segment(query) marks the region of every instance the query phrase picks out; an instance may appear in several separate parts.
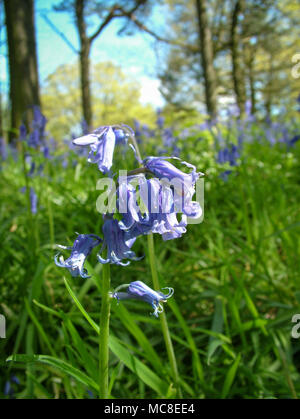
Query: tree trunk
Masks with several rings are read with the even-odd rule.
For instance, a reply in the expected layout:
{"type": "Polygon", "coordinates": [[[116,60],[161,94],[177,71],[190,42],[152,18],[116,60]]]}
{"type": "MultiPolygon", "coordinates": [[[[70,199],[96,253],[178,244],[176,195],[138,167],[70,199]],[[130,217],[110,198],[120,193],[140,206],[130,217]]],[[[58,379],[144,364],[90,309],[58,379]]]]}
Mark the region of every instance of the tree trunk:
{"type": "Polygon", "coordinates": [[[273,94],[274,69],[273,66],[273,56],[274,55],[270,54],[269,59],[269,68],[267,77],[268,77],[267,83],[264,90],[265,102],[265,107],[266,115],[267,117],[271,117],[272,110],[273,94]]]}
{"type": "Polygon", "coordinates": [[[90,81],[90,59],[89,59],[91,43],[87,35],[85,19],[84,18],[84,6],[85,0],[76,0],[75,9],[76,15],[77,27],[79,35],[80,43],[80,72],[81,92],[82,106],[83,116],[86,123],[90,131],[92,128],[92,108],[91,104],[90,81]]]}
{"type": "Polygon", "coordinates": [[[256,99],[254,71],[254,63],[255,57],[254,53],[251,52],[251,56],[249,60],[248,67],[248,73],[250,90],[251,104],[251,114],[253,114],[253,116],[256,112],[256,99]]]}
{"type": "Polygon", "coordinates": [[[10,140],[18,136],[19,127],[22,121],[28,126],[32,117],[32,107],[36,105],[40,106],[39,85],[36,46],[34,16],[34,5],[33,0],[4,0],[6,19],[7,38],[8,42],[9,64],[10,86],[11,127],[9,135],[10,140]]]}
{"type": "Polygon", "coordinates": [[[246,95],[245,82],[245,78],[243,66],[243,62],[240,50],[240,40],[238,30],[238,20],[239,16],[242,12],[243,8],[243,0],[237,0],[233,11],[231,29],[231,46],[232,68],[232,73],[234,86],[234,90],[238,107],[239,107],[241,117],[244,113],[245,109],[246,95]]]}
{"type": "Polygon", "coordinates": [[[2,102],[2,98],[1,83],[0,86],[0,137],[3,137],[3,113],[2,102]]]}
{"type": "Polygon", "coordinates": [[[217,106],[216,83],[216,78],[215,71],[213,63],[213,48],[211,35],[211,31],[209,25],[206,8],[206,4],[205,0],[196,0],[197,17],[199,30],[199,41],[201,58],[201,62],[204,75],[205,90],[205,94],[207,111],[211,118],[215,118],[217,114],[217,106]]]}

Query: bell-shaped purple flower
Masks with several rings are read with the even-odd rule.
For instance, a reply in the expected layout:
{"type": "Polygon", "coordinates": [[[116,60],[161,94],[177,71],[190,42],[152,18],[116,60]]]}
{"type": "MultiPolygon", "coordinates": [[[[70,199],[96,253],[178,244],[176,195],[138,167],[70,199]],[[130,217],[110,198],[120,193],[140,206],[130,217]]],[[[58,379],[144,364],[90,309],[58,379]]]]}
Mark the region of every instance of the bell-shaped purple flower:
{"type": "Polygon", "coordinates": [[[118,300],[133,299],[144,301],[148,303],[153,307],[154,310],[151,314],[158,318],[158,314],[163,312],[163,307],[161,303],[165,302],[172,296],[174,292],[173,288],[162,288],[168,290],[168,294],[165,294],[159,291],[155,291],[149,287],[141,281],[135,281],[127,285],[123,285],[117,288],[115,292],[111,295],[118,300]],[[128,287],[126,292],[117,292],[121,289],[128,286],[128,287]]]}
{"type": "Polygon", "coordinates": [[[55,264],[60,267],[67,268],[70,272],[73,277],[81,276],[83,278],[89,278],[87,271],[84,267],[84,263],[86,259],[89,255],[94,247],[98,246],[102,241],[102,239],[96,235],[92,234],[79,234],[74,243],[72,247],[57,245],[62,249],[66,249],[71,250],[71,254],[68,259],[64,260],[63,255],[58,258],[59,254],[55,255],[55,264]]]}
{"type": "Polygon", "coordinates": [[[97,164],[100,171],[104,174],[108,173],[112,166],[113,160],[114,149],[116,143],[126,143],[128,138],[132,134],[129,127],[123,126],[104,126],[100,127],[91,133],[75,139],[73,140],[73,144],[79,146],[89,146],[91,151],[90,151],[88,159],[89,162],[97,164]]]}
{"type": "MultiPolygon", "coordinates": [[[[183,161],[180,162],[193,170],[188,174],[183,172],[165,159],[166,158],[153,157],[149,157],[144,160],[144,166],[158,178],[165,182],[169,181],[173,188],[174,194],[174,212],[181,212],[187,216],[197,218],[201,216],[202,210],[199,203],[191,201],[195,191],[195,184],[199,177],[202,173],[196,171],[195,166],[183,161]]],[[[180,160],[180,159],[172,157],[173,159],[180,160]]]]}
{"type": "Polygon", "coordinates": [[[127,266],[131,261],[123,262],[121,261],[125,259],[138,260],[142,259],[142,257],[137,257],[135,253],[131,249],[137,237],[133,237],[129,234],[120,228],[117,220],[110,218],[106,218],[102,228],[104,237],[104,242],[101,250],[102,252],[106,246],[107,250],[107,259],[102,258],[99,254],[97,256],[100,263],[104,264],[108,263],[115,264],[123,266],[127,266]]]}
{"type": "Polygon", "coordinates": [[[173,179],[177,179],[184,183],[188,186],[193,185],[202,173],[196,172],[195,166],[183,161],[176,157],[147,157],[143,162],[145,168],[155,175],[157,178],[161,179],[165,178],[172,182],[173,179]],[[171,158],[180,161],[184,165],[192,169],[192,172],[188,174],[183,172],[168,161],[166,160],[171,158]]]}
{"type": "Polygon", "coordinates": [[[132,227],[134,223],[140,221],[140,211],[137,204],[136,199],[136,188],[130,182],[130,177],[123,179],[119,179],[120,182],[117,191],[117,207],[118,211],[122,216],[122,220],[118,223],[122,230],[127,230],[132,227]]]}
{"type": "Polygon", "coordinates": [[[119,204],[118,208],[123,217],[119,224],[120,228],[126,231],[127,235],[132,238],[151,233],[156,233],[161,234],[164,240],[167,240],[179,237],[186,232],[187,219],[184,214],[182,220],[178,222],[174,204],[174,196],[176,193],[167,185],[160,182],[158,178],[146,179],[144,175],[138,177],[139,206],[137,202],[137,194],[135,188],[129,183],[124,182],[119,190],[119,204]],[[124,209],[120,211],[121,207],[121,203],[124,209]]]}

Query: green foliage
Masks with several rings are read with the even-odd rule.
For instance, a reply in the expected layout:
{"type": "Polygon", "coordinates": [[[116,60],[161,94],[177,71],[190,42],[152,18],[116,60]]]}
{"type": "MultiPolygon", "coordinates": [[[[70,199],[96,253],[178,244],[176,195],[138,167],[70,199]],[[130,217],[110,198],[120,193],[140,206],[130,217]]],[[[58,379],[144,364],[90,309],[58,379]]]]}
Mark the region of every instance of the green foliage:
{"type": "MultiPolygon", "coordinates": [[[[94,119],[94,128],[98,127],[102,125],[121,123],[132,125],[134,119],[138,119],[142,120],[146,123],[153,123],[155,118],[155,113],[150,105],[140,105],[140,91],[141,87],[137,81],[130,77],[124,74],[121,68],[109,62],[95,64],[92,69],[92,83],[91,87],[94,119]]],[[[78,75],[78,66],[75,64],[67,64],[60,67],[51,75],[47,79],[42,91],[43,110],[49,122],[47,127],[55,139],[61,140],[70,134],[70,131],[79,131],[79,122],[81,118],[81,104],[80,87],[78,75]]]]}
{"type": "MultiPolygon", "coordinates": [[[[290,117],[295,116],[295,100],[299,92],[299,78],[292,77],[291,73],[293,66],[292,57],[299,52],[300,45],[299,26],[299,13],[295,12],[300,5],[294,0],[242,0],[243,11],[240,15],[238,32],[241,68],[242,72],[242,83],[246,92],[247,99],[252,102],[252,110],[260,115],[271,114],[277,115],[284,106],[290,117]]],[[[161,55],[161,63],[159,74],[162,84],[162,92],[168,103],[180,109],[189,110],[203,110],[205,104],[204,87],[205,76],[202,63],[198,37],[195,4],[194,0],[165,1],[169,11],[167,15],[168,23],[164,36],[171,40],[170,45],[164,51],[166,55],[161,55]]],[[[208,10],[209,18],[208,26],[212,35],[214,55],[212,64],[217,74],[217,87],[219,111],[226,109],[228,103],[236,100],[236,93],[233,81],[233,69],[231,45],[231,32],[232,16],[236,1],[226,0],[207,0],[203,2],[208,10]]]]}
{"type": "MultiPolygon", "coordinates": [[[[198,170],[205,172],[205,217],[202,225],[188,225],[188,232],[182,238],[165,242],[155,235],[156,261],[162,286],[173,286],[176,294],[164,305],[177,359],[182,390],[184,398],[293,398],[300,394],[299,340],[291,338],[292,316],[299,311],[299,250],[300,246],[299,185],[300,143],[289,149],[282,142],[272,146],[263,138],[259,124],[253,124],[252,141],[245,143],[241,159],[225,182],[218,176],[227,166],[216,165],[212,132],[195,130],[186,139],[178,138],[182,158],[197,165],[198,170]]],[[[29,236],[25,194],[18,192],[23,185],[22,160],[1,162],[0,197],[2,203],[0,235],[2,245],[0,255],[0,310],[7,318],[7,339],[0,340],[1,361],[0,397],[5,397],[3,391],[6,381],[14,374],[20,379],[20,385],[15,387],[15,398],[87,398],[96,396],[98,389],[98,355],[99,311],[101,299],[101,267],[93,254],[87,266],[91,279],[74,278],[54,265],[53,258],[57,250],[51,243],[49,210],[53,214],[55,243],[71,244],[76,233],[101,232],[102,218],[95,208],[97,193],[95,186],[99,176],[95,166],[70,153],[68,167],[62,167],[59,154],[49,162],[48,175],[31,179],[39,196],[39,211],[33,218],[29,236]],[[76,157],[77,165],[71,165],[76,157]]],[[[131,300],[118,303],[112,302],[110,349],[110,395],[115,398],[173,398],[174,384],[158,320],[149,315],[150,307],[141,302],[131,300]]],[[[150,284],[150,269],[148,256],[123,268],[111,266],[112,288],[138,279],[150,284]]],[[[163,147],[158,136],[155,142],[144,142],[144,155],[152,155],[156,147],[163,147]]],[[[138,255],[146,254],[147,238],[142,236],[136,241],[135,248],[138,255]]],[[[116,148],[116,167],[124,165],[123,152],[116,148]]],[[[223,134],[234,141],[236,136],[223,128],[223,134]]],[[[130,152],[125,164],[135,165],[130,152]]]]}

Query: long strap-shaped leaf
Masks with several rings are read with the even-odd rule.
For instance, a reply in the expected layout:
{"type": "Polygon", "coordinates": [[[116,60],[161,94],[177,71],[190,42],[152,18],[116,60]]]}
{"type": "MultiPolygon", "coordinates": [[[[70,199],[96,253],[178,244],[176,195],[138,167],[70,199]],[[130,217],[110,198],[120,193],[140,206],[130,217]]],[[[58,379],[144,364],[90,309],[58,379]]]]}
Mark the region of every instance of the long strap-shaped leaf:
{"type": "Polygon", "coordinates": [[[56,368],[65,373],[71,376],[75,379],[88,387],[93,389],[98,392],[99,391],[98,384],[93,380],[85,374],[79,370],[68,363],[64,361],[51,356],[45,355],[12,355],[6,360],[9,361],[22,362],[24,363],[37,362],[49,365],[56,368]]]}

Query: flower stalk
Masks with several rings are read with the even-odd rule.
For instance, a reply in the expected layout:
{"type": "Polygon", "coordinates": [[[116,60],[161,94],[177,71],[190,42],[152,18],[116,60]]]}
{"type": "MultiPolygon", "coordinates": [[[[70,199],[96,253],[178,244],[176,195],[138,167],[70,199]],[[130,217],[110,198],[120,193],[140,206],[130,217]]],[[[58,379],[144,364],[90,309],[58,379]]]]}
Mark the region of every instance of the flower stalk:
{"type": "MultiPolygon", "coordinates": [[[[160,320],[164,339],[168,357],[170,363],[172,374],[176,389],[177,393],[177,397],[182,398],[182,394],[179,381],[179,377],[176,359],[174,349],[171,338],[166,317],[165,312],[160,313],[160,320]]],[[[159,280],[156,265],[155,251],[154,244],[153,233],[147,235],[148,248],[150,265],[153,284],[155,290],[159,290],[160,288],[159,280]]]]}
{"type": "Polygon", "coordinates": [[[99,347],[99,399],[107,399],[109,395],[108,392],[108,387],[109,345],[109,331],[110,309],[110,301],[111,299],[109,291],[110,291],[110,264],[104,264],[102,270],[102,298],[100,318],[100,324],[99,347]]]}

